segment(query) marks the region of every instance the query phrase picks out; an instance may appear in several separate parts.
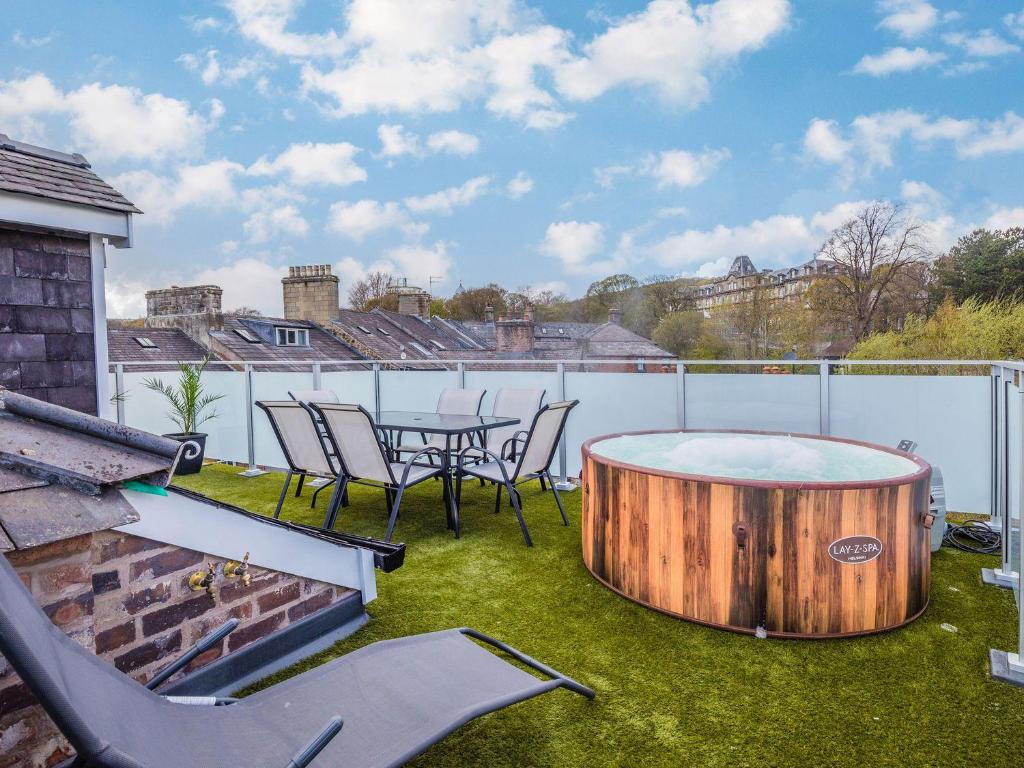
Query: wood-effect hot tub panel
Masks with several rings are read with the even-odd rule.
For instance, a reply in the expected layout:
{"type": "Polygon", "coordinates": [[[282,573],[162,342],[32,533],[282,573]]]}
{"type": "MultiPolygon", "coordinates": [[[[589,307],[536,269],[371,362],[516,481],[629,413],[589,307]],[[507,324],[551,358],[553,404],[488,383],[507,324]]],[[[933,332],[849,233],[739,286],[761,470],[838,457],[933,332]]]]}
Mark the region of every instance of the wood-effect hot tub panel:
{"type": "Polygon", "coordinates": [[[924,518],[928,511],[929,479],[927,473],[903,483],[861,488],[812,488],[764,487],[656,474],[604,461],[584,453],[583,559],[594,576],[619,593],[653,608],[686,619],[746,632],[762,626],[772,635],[803,636],[840,636],[875,632],[900,626],[915,618],[927,605],[930,574],[930,552],[924,518]],[[882,553],[871,562],[841,563],[828,555],[831,543],[853,536],[871,536],[882,542],[882,553]]]}

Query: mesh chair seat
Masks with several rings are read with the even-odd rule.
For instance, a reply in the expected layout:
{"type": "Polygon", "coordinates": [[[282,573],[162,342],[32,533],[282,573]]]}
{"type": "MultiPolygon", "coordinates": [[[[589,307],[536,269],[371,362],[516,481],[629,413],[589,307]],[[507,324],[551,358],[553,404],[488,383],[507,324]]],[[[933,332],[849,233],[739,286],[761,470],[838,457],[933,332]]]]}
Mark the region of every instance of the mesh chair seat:
{"type": "MultiPolygon", "coordinates": [[[[411,486],[440,473],[442,468],[435,466],[425,466],[416,464],[410,467],[408,476],[406,486],[411,486]]],[[[398,479],[401,480],[407,464],[399,462],[394,462],[390,464],[393,475],[398,479]]]]}
{"type": "Polygon", "coordinates": [[[504,460],[500,462],[492,461],[478,464],[466,465],[461,470],[466,474],[499,483],[505,482],[505,477],[512,479],[516,477],[516,469],[517,461],[504,460]],[[501,474],[504,467],[505,475],[501,474]]]}

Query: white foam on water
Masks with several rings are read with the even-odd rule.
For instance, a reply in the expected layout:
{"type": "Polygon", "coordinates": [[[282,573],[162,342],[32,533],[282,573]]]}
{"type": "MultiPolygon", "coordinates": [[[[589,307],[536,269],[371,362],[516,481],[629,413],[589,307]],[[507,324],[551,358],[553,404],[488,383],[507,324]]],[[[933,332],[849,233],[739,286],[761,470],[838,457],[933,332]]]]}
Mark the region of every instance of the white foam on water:
{"type": "Polygon", "coordinates": [[[920,467],[914,462],[901,456],[863,446],[827,440],[779,435],[760,435],[717,433],[656,433],[645,435],[626,435],[603,440],[591,446],[594,454],[614,460],[654,469],[690,474],[740,479],[805,482],[856,482],[896,478],[916,473],[920,467]]]}

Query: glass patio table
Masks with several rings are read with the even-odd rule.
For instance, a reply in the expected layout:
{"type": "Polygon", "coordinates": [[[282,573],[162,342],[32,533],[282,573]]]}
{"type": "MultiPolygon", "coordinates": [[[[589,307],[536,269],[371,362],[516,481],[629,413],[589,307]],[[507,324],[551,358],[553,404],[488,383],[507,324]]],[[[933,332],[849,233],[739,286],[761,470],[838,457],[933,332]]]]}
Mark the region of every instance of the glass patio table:
{"type": "MultiPolygon", "coordinates": [[[[401,444],[401,435],[406,432],[419,433],[425,440],[428,434],[445,436],[445,446],[441,458],[443,470],[450,477],[454,477],[454,468],[451,463],[451,455],[453,448],[457,451],[470,444],[474,436],[478,437],[481,445],[485,444],[485,435],[488,430],[520,424],[520,419],[512,417],[442,414],[431,412],[397,411],[380,411],[375,419],[377,427],[389,434],[388,444],[394,460],[399,460],[394,454],[394,447],[401,444]],[[397,441],[389,436],[398,432],[397,441]]],[[[454,499],[449,498],[446,484],[444,496],[449,508],[450,527],[459,535],[458,514],[454,499]]]]}

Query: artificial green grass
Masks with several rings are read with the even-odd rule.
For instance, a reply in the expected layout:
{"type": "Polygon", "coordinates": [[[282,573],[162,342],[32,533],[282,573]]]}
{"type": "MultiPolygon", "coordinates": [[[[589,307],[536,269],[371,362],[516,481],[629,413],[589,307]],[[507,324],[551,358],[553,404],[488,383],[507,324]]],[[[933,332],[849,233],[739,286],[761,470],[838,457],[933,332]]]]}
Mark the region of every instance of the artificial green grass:
{"type": "MultiPolygon", "coordinates": [[[[418,766],[673,766],[976,766],[1018,768],[1024,764],[1024,691],[988,678],[988,648],[1016,650],[1016,613],[1011,592],[980,585],[980,569],[996,559],[944,549],[934,557],[931,604],[924,616],[906,628],[869,638],[819,641],[762,640],[699,626],[656,613],[615,595],[590,577],[580,560],[580,492],[563,494],[573,526],[563,528],[552,498],[535,484],[523,487],[524,510],[536,547],[526,548],[510,508],[493,515],[494,490],[468,483],[464,490],[461,540],[445,530],[439,484],[429,482],[408,491],[394,537],[408,544],[405,566],[390,574],[378,574],[379,598],[367,607],[372,621],[345,642],[260,684],[270,683],[377,640],[464,625],[494,635],[597,690],[594,702],[560,690],[477,720],[458,730],[412,764],[418,766]]],[[[234,467],[208,466],[198,476],[178,479],[178,484],[261,513],[272,513],[283,477],[279,473],[245,480],[234,467]]],[[[381,537],[386,523],[383,492],[356,487],[339,519],[338,530],[381,537]]],[[[327,493],[311,511],[307,489],[299,500],[289,496],[282,517],[307,523],[321,524],[327,493]]]]}

